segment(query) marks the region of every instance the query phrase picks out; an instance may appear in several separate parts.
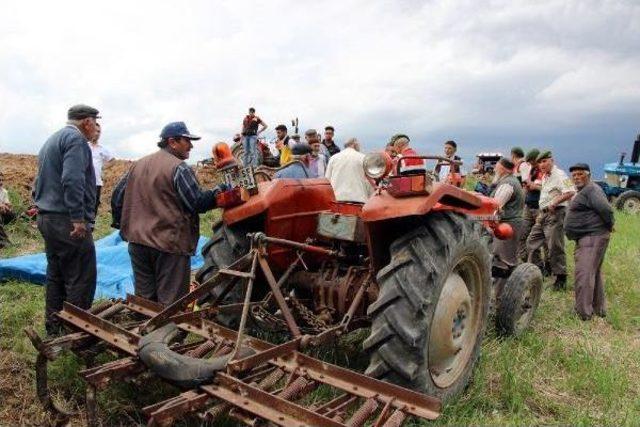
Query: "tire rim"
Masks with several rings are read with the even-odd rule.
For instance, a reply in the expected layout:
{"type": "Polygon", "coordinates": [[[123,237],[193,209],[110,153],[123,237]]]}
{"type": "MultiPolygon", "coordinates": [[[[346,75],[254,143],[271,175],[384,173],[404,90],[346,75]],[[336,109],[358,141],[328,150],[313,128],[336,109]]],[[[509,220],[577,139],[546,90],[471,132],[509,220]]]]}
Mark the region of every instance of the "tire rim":
{"type": "Polygon", "coordinates": [[[519,308],[517,321],[515,323],[515,333],[521,331],[528,326],[533,314],[534,296],[532,293],[533,284],[529,283],[526,291],[523,295],[519,308]]]}
{"type": "Polygon", "coordinates": [[[640,199],[633,197],[631,197],[624,201],[623,206],[623,210],[626,211],[630,213],[636,214],[640,213],[640,199]]]}
{"type": "Polygon", "coordinates": [[[476,260],[469,257],[462,260],[447,277],[438,301],[432,321],[428,346],[429,355],[428,368],[433,381],[439,388],[446,388],[456,382],[469,362],[478,339],[479,333],[482,326],[483,298],[482,274],[476,260]]]}

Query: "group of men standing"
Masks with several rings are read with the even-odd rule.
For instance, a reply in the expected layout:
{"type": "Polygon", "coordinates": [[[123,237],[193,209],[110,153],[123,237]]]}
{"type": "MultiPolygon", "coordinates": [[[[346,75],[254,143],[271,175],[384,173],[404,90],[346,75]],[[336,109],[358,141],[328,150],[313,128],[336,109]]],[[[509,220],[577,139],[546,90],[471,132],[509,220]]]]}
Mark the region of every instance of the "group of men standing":
{"type": "Polygon", "coordinates": [[[570,167],[571,179],[556,165],[551,152],[532,150],[525,155],[521,148],[513,148],[510,159],[502,158],[496,165],[496,177],[491,194],[499,203],[501,220],[511,224],[515,233],[512,239],[494,242],[494,254],[498,267],[509,269],[526,260],[543,268],[543,256],[545,256],[549,272],[556,277],[552,287],[556,290],[566,290],[567,276],[565,245],[565,237],[576,241],[575,258],[575,311],[584,320],[588,320],[595,314],[602,317],[606,316],[603,279],[601,269],[609,239],[614,223],[613,211],[602,189],[590,179],[590,167],[582,162],[570,167]]]}

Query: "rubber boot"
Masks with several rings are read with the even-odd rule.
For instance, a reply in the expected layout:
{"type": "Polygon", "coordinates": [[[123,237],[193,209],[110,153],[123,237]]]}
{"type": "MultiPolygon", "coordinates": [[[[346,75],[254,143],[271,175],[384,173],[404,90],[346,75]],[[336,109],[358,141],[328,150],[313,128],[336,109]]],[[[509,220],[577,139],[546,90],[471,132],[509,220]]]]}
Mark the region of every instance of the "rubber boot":
{"type": "Polygon", "coordinates": [[[560,275],[556,275],[556,277],[555,281],[553,285],[553,289],[556,291],[566,290],[566,286],[567,278],[566,274],[558,274],[560,275]]]}

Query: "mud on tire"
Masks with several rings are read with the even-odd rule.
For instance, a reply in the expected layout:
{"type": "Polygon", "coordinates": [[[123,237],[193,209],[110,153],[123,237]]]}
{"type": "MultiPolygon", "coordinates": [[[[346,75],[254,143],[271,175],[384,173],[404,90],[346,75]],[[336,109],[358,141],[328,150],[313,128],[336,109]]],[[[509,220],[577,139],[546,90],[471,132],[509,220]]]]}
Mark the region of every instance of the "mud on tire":
{"type": "Polygon", "coordinates": [[[615,207],[619,210],[625,211],[626,213],[640,214],[640,191],[629,190],[622,193],[616,200],[615,207]]]}
{"type": "Polygon", "coordinates": [[[454,397],[466,387],[478,358],[488,312],[490,289],[490,254],[486,241],[482,236],[480,224],[455,213],[436,213],[426,216],[424,225],[395,241],[391,246],[391,262],[376,275],[381,289],[378,299],[367,310],[372,319],[371,334],[363,344],[366,351],[370,353],[370,364],[365,374],[444,399],[454,397]]]}
{"type": "Polygon", "coordinates": [[[529,263],[524,263],[517,266],[506,281],[503,287],[497,306],[495,318],[496,324],[496,329],[499,334],[507,336],[516,336],[522,333],[529,326],[540,301],[542,291],[543,281],[542,273],[536,265],[529,263]]]}

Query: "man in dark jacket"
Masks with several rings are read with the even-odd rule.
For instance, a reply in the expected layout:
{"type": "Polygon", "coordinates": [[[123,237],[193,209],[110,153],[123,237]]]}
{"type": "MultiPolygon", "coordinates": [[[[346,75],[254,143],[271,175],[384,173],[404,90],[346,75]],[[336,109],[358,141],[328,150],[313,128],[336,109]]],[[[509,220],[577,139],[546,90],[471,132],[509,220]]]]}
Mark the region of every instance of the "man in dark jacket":
{"type": "Polygon", "coordinates": [[[292,161],[285,166],[276,171],[273,178],[278,179],[290,178],[291,179],[303,179],[312,178],[313,176],[309,168],[311,153],[311,149],[308,143],[298,143],[293,146],[292,151],[292,161]]]}
{"type": "Polygon", "coordinates": [[[602,189],[590,180],[590,169],[588,165],[583,163],[578,163],[569,169],[574,183],[578,191],[576,195],[570,202],[564,224],[566,237],[577,242],[574,253],[575,263],[575,283],[574,287],[575,301],[575,310],[583,320],[588,320],[595,314],[602,317],[606,315],[604,284],[601,270],[606,251],[614,224],[614,218],[613,211],[602,189]]]}
{"type": "Polygon", "coordinates": [[[192,141],[201,138],[190,134],[184,122],[174,122],[165,126],[161,133],[160,150],[137,161],[114,191],[112,206],[122,206],[121,219],[114,218],[115,225],[119,222],[123,239],[129,242],[128,248],[134,274],[135,294],[165,305],[171,304],[188,292],[190,277],[190,256],[195,253],[199,236],[199,213],[203,213],[216,207],[215,195],[227,187],[223,184],[211,190],[202,190],[193,171],[185,162],[193,146],[192,141]]]}
{"type": "Polygon", "coordinates": [[[38,228],[44,238],[47,263],[45,312],[46,314],[45,325],[48,335],[58,335],[61,331],[61,325],[54,314],[61,310],[65,301],[84,309],[90,308],[96,288],[96,266],[95,247],[89,225],[94,219],[96,183],[91,154],[87,141],[93,139],[97,131],[98,110],[85,105],[75,105],[68,110],[68,125],[56,132],[47,140],[39,152],[38,159],[39,166],[35,184],[34,197],[38,210],[38,228]]]}

